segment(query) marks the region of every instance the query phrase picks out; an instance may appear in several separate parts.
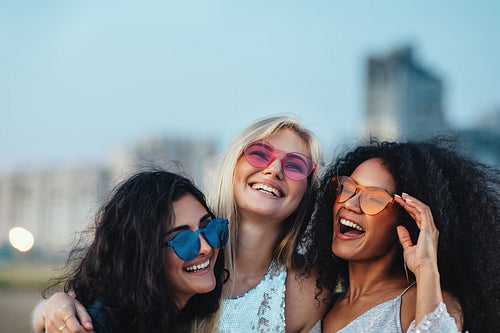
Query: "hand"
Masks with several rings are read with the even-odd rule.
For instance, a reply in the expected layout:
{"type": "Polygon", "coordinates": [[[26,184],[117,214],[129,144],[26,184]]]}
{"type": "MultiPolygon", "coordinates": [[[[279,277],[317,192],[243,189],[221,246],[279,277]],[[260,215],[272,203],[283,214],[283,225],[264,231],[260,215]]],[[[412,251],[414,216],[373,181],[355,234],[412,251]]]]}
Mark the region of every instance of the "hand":
{"type": "Polygon", "coordinates": [[[45,318],[45,328],[47,333],[83,333],[94,332],[93,330],[92,321],[85,308],[75,299],[65,293],[60,292],[55,294],[50,297],[43,310],[42,316],[45,318]]]}
{"type": "Polygon", "coordinates": [[[404,259],[409,269],[417,276],[423,270],[431,270],[437,273],[437,251],[439,231],[436,228],[430,208],[419,200],[405,193],[400,197],[395,195],[395,200],[404,208],[415,221],[420,231],[417,243],[413,246],[408,230],[403,226],[397,226],[398,235],[404,251],[404,259]]]}

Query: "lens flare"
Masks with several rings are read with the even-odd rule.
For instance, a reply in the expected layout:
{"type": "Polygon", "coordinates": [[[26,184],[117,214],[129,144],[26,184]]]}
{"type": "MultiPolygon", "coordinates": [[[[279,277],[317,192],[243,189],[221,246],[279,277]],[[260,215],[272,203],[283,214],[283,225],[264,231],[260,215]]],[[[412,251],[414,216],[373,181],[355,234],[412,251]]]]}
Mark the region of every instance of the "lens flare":
{"type": "Polygon", "coordinates": [[[34,237],[32,233],[24,228],[20,227],[15,227],[9,230],[9,240],[12,246],[21,252],[27,252],[33,247],[34,243],[34,237]]]}

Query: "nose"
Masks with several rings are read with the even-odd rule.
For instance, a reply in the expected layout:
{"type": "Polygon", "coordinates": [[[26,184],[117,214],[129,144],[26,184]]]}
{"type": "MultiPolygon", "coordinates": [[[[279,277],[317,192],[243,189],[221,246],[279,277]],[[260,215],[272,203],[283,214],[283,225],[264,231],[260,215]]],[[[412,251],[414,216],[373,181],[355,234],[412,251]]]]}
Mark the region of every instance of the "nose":
{"type": "Polygon", "coordinates": [[[362,213],[360,206],[360,192],[356,191],[356,193],[350,198],[344,202],[344,207],[346,207],[348,209],[357,213],[362,213]]]}
{"type": "Polygon", "coordinates": [[[267,167],[263,169],[263,173],[267,175],[270,175],[280,180],[282,180],[284,175],[283,176],[282,158],[284,157],[278,156],[273,159],[273,160],[267,167]]]}
{"type": "Polygon", "coordinates": [[[202,234],[199,234],[198,236],[200,240],[200,249],[198,255],[206,255],[211,253],[212,252],[212,248],[208,243],[202,234]]]}

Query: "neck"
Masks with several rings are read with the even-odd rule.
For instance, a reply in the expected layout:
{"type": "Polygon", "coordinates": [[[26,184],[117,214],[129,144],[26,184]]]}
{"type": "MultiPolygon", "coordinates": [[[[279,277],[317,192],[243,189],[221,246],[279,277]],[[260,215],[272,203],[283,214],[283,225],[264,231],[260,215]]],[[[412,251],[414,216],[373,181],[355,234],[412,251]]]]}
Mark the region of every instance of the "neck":
{"type": "Polygon", "coordinates": [[[382,293],[386,293],[390,290],[399,290],[408,286],[404,271],[399,272],[399,270],[395,268],[393,256],[382,256],[384,257],[369,260],[357,261],[349,261],[349,286],[346,297],[352,301],[361,297],[382,293]]]}
{"type": "Polygon", "coordinates": [[[234,283],[233,290],[230,290],[231,298],[242,294],[253,288],[265,275],[273,258],[273,251],[280,232],[281,223],[266,222],[262,220],[248,219],[243,218],[239,220],[238,241],[238,247],[236,251],[235,271],[230,273],[231,279],[234,283]]]}
{"type": "Polygon", "coordinates": [[[180,313],[184,308],[187,304],[188,300],[189,302],[190,297],[178,297],[175,299],[175,303],[178,309],[178,313],[180,313]]]}
{"type": "Polygon", "coordinates": [[[238,236],[238,248],[236,252],[236,260],[238,272],[243,271],[251,271],[255,269],[266,269],[266,270],[273,258],[273,252],[281,227],[281,223],[266,222],[259,220],[243,219],[240,220],[238,236]]]}

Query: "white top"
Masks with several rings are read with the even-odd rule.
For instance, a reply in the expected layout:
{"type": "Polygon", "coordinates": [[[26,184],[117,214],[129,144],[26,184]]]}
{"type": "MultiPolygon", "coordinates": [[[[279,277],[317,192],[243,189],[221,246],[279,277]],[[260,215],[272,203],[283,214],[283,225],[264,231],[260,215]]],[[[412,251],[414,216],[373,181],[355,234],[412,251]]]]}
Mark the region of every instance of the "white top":
{"type": "MultiPolygon", "coordinates": [[[[402,333],[400,318],[401,299],[404,294],[411,286],[394,299],[387,301],[372,308],[355,319],[346,326],[338,331],[338,333],[374,333],[379,332],[402,333]]],[[[416,328],[415,325],[415,320],[412,321],[406,333],[457,333],[459,332],[454,319],[449,314],[444,303],[440,303],[436,309],[431,313],[425,316],[416,328]]],[[[318,322],[309,333],[321,333],[321,322],[318,322]]]]}
{"type": "Polygon", "coordinates": [[[391,333],[402,333],[400,318],[401,301],[403,296],[409,288],[410,288],[415,284],[413,284],[407,288],[399,295],[395,298],[387,301],[376,306],[367,311],[355,319],[346,326],[338,331],[340,333],[374,333],[378,332],[391,333]]]}
{"type": "Polygon", "coordinates": [[[272,332],[285,332],[285,297],[286,285],[285,287],[287,272],[286,267],[273,260],[264,278],[252,289],[245,293],[233,299],[224,299],[222,302],[219,329],[219,333],[272,332]]]}

